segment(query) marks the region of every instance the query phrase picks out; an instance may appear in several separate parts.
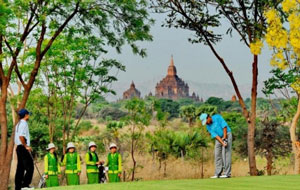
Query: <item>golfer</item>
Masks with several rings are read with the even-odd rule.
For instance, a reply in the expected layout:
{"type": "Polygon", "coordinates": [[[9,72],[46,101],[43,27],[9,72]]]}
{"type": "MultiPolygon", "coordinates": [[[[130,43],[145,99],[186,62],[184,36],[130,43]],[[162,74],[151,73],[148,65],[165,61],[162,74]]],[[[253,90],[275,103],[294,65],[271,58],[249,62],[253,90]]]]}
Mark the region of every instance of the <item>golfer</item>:
{"type": "Polygon", "coordinates": [[[30,146],[30,136],[29,129],[27,121],[28,121],[31,114],[30,112],[29,112],[25,109],[21,109],[18,113],[20,120],[16,127],[15,136],[15,140],[14,138],[15,143],[17,146],[16,150],[18,163],[17,164],[17,168],[15,178],[15,190],[28,189],[34,189],[30,187],[30,185],[32,180],[34,169],[34,165],[33,160],[31,155],[32,149],[30,146]]]}
{"type": "Polygon", "coordinates": [[[215,142],[215,174],[212,178],[230,178],[231,176],[231,168],[232,140],[232,136],[230,127],[228,125],[221,115],[217,114],[211,116],[205,113],[203,113],[200,117],[203,126],[206,125],[208,131],[211,135],[211,137],[216,139],[215,142]],[[225,173],[222,175],[223,171],[225,173]]]}

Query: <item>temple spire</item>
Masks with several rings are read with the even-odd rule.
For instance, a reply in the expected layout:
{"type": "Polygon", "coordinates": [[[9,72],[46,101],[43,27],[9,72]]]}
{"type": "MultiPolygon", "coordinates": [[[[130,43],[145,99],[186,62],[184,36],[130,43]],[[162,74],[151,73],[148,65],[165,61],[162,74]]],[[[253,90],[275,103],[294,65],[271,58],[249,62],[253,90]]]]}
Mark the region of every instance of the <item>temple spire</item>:
{"type": "Polygon", "coordinates": [[[174,66],[174,62],[173,55],[171,55],[171,59],[170,66],[174,66]]]}
{"type": "Polygon", "coordinates": [[[135,85],[133,81],[132,82],[130,86],[131,88],[135,88],[135,85]]]}
{"type": "Polygon", "coordinates": [[[168,68],[168,74],[169,76],[173,76],[177,75],[177,71],[175,66],[174,63],[173,55],[172,54],[170,64],[168,68]]]}

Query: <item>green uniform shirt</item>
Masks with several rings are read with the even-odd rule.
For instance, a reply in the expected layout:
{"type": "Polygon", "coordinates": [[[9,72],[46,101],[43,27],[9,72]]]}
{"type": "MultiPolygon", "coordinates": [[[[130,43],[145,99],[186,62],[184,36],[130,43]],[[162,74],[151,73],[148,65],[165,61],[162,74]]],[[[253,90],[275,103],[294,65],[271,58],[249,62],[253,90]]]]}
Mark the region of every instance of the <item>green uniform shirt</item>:
{"type": "Polygon", "coordinates": [[[87,173],[99,173],[99,171],[96,163],[100,160],[98,158],[96,154],[97,153],[92,152],[88,152],[87,154],[86,152],[85,158],[87,173]],[[93,158],[91,159],[90,160],[90,155],[93,158]]]}
{"type": "Polygon", "coordinates": [[[49,153],[45,155],[44,160],[44,171],[45,175],[56,175],[61,173],[61,170],[60,165],[56,158],[55,159],[55,155],[51,153],[49,153]]]}
{"type": "Polygon", "coordinates": [[[72,153],[67,153],[64,158],[63,163],[64,167],[65,165],[66,167],[65,173],[68,174],[75,174],[81,172],[81,163],[79,154],[76,152],[72,153]]]}
{"type": "Polygon", "coordinates": [[[108,173],[122,173],[122,159],[120,154],[118,153],[113,153],[115,154],[109,153],[107,159],[106,165],[107,165],[109,169],[108,173]]]}

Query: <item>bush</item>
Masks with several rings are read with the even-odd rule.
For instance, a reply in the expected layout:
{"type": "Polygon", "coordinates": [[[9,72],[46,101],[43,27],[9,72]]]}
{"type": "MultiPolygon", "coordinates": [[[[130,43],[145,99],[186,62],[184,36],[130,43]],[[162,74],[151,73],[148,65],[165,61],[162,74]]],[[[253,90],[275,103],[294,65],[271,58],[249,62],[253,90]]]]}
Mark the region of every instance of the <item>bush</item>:
{"type": "Polygon", "coordinates": [[[108,117],[112,120],[120,120],[121,118],[126,116],[127,114],[127,113],[118,108],[110,107],[105,107],[107,108],[103,108],[100,112],[100,114],[99,114],[101,118],[106,119],[108,117]]]}

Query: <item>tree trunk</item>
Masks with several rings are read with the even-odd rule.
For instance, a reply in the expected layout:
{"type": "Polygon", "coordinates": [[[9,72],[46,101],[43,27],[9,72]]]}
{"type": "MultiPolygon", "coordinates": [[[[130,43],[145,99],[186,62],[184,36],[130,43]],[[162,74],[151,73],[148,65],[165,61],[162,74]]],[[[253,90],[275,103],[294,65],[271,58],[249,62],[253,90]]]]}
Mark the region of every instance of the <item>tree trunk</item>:
{"type": "Polygon", "coordinates": [[[271,151],[268,151],[267,155],[266,153],[267,165],[267,173],[270,177],[272,175],[272,171],[273,167],[272,168],[273,164],[273,155],[271,151]]]}
{"type": "MultiPolygon", "coordinates": [[[[0,103],[0,115],[1,135],[1,145],[0,164],[0,190],[6,190],[8,189],[11,164],[14,147],[14,136],[15,126],[13,129],[12,135],[8,144],[7,127],[7,121],[6,104],[6,99],[2,98],[0,103]]],[[[3,90],[2,92],[2,96],[3,98],[3,90]]]]}
{"type": "Polygon", "coordinates": [[[252,81],[251,100],[251,107],[250,124],[248,121],[248,139],[247,137],[248,149],[249,166],[250,174],[251,176],[255,176],[257,175],[257,171],[255,153],[255,139],[254,141],[255,136],[256,118],[256,109],[257,91],[257,87],[258,67],[258,56],[254,54],[254,58],[252,66],[252,81]]]}
{"type": "Polygon", "coordinates": [[[164,163],[164,177],[168,176],[167,175],[167,160],[165,160],[164,163]]]}
{"type": "MultiPolygon", "coordinates": [[[[2,100],[0,106],[0,115],[1,133],[1,145],[0,164],[0,190],[6,190],[8,189],[8,185],[10,169],[10,164],[7,164],[7,157],[6,153],[7,149],[7,122],[5,104],[6,106],[5,101],[2,100]]],[[[2,92],[3,94],[3,91],[2,92]]]]}
{"type": "Polygon", "coordinates": [[[134,155],[134,140],[132,136],[131,149],[131,155],[133,163],[132,174],[131,182],[132,181],[134,181],[135,177],[136,162],[134,155]]]}
{"type": "Polygon", "coordinates": [[[299,144],[300,146],[296,132],[297,125],[300,115],[300,98],[298,94],[298,101],[297,110],[292,120],[291,126],[290,129],[290,136],[292,143],[292,148],[294,156],[295,161],[294,166],[294,173],[296,174],[300,174],[300,150],[299,152],[300,147],[299,144]]]}
{"type": "MultiPolygon", "coordinates": [[[[10,169],[10,164],[4,164],[6,165],[1,165],[0,170],[0,190],[7,190],[8,188],[9,181],[10,169]]],[[[3,156],[0,157],[2,163],[2,159],[5,159],[5,157],[3,156]]]]}
{"type": "Polygon", "coordinates": [[[201,147],[201,177],[203,180],[204,176],[204,154],[203,147],[201,147]]]}

